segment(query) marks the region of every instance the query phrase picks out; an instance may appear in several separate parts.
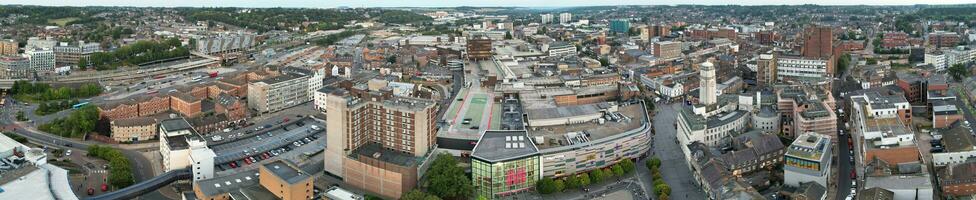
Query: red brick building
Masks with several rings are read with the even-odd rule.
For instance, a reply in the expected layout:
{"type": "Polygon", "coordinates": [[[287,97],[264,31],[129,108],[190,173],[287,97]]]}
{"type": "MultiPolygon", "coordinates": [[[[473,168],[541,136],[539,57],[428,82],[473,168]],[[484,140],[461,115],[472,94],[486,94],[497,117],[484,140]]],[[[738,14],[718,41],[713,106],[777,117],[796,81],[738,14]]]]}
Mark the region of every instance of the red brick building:
{"type": "Polygon", "coordinates": [[[804,29],[803,36],[803,44],[801,52],[803,57],[817,58],[830,57],[832,53],[833,45],[833,40],[832,27],[812,25],[804,29]]]}
{"type": "Polygon", "coordinates": [[[225,114],[228,120],[233,121],[243,120],[247,115],[247,111],[246,104],[238,98],[233,96],[226,93],[221,93],[215,100],[215,112],[219,114],[225,114]]]}
{"type": "Polygon", "coordinates": [[[185,94],[178,94],[171,97],[170,101],[172,110],[183,115],[187,117],[194,117],[200,114],[202,110],[202,104],[201,99],[191,95],[185,94]]]}

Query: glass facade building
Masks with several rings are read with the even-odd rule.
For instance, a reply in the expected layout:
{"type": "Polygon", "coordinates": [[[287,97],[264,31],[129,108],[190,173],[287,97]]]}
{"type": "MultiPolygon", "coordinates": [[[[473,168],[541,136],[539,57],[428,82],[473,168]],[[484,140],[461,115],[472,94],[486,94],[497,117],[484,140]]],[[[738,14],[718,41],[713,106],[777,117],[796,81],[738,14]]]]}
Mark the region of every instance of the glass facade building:
{"type": "Polygon", "coordinates": [[[473,183],[479,195],[492,199],[533,189],[540,174],[540,166],[539,159],[537,155],[506,161],[492,163],[477,159],[472,159],[472,173],[473,183]]]}

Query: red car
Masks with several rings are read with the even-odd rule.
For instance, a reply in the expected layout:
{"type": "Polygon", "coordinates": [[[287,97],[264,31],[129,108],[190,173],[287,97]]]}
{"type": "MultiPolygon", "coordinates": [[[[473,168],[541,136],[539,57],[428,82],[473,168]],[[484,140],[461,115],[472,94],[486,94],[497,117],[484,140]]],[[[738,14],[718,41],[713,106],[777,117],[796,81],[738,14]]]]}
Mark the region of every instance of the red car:
{"type": "Polygon", "coordinates": [[[852,169],[851,174],[851,179],[855,179],[857,178],[856,171],[852,169]]]}
{"type": "Polygon", "coordinates": [[[87,193],[89,196],[93,195],[95,192],[96,191],[92,188],[88,188],[87,193]]]}
{"type": "Polygon", "coordinates": [[[107,184],[104,184],[104,182],[101,186],[101,191],[103,191],[103,192],[108,190],[108,188],[107,184]]]}
{"type": "Polygon", "coordinates": [[[232,162],[228,164],[230,165],[229,166],[232,168],[237,168],[237,166],[236,162],[232,162]]]}
{"type": "Polygon", "coordinates": [[[263,159],[261,160],[268,159],[268,156],[264,154],[262,154],[259,156],[263,159]]]}
{"type": "Polygon", "coordinates": [[[265,152],[264,155],[267,157],[265,158],[269,158],[273,156],[268,152],[265,152]]]}
{"type": "Polygon", "coordinates": [[[249,165],[253,162],[250,161],[250,159],[246,159],[248,158],[244,159],[245,163],[249,165]]]}
{"type": "Polygon", "coordinates": [[[289,118],[285,118],[284,117],[283,122],[288,122],[291,120],[289,118]]]}

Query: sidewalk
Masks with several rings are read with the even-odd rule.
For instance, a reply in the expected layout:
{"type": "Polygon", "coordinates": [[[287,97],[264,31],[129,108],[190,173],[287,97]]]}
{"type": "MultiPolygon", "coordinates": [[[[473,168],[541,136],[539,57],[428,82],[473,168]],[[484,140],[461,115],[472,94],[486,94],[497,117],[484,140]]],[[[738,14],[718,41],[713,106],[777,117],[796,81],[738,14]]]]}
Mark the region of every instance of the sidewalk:
{"type": "MultiPolygon", "coordinates": [[[[632,191],[637,190],[641,190],[641,183],[637,180],[635,176],[638,173],[632,172],[622,179],[611,178],[600,183],[590,185],[579,189],[567,189],[562,192],[553,194],[543,195],[536,192],[529,192],[498,198],[504,200],[588,200],[621,190],[627,190],[632,191]],[[589,191],[584,191],[584,188],[589,189],[589,191]]],[[[635,197],[635,199],[641,199],[643,198],[635,197]]]]}

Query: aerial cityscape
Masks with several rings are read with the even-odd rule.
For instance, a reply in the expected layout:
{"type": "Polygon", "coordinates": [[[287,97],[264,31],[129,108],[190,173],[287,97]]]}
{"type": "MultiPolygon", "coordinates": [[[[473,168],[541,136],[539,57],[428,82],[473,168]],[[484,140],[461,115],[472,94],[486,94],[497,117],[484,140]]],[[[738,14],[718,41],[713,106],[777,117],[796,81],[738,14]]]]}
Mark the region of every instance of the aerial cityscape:
{"type": "Polygon", "coordinates": [[[649,5],[628,1],[493,1],[471,0],[447,1],[342,0],[334,2],[276,1],[138,1],[98,0],[87,1],[13,0],[0,3],[0,200],[118,200],[304,200],[663,200],[674,199],[863,200],[976,199],[976,52],[976,4],[956,1],[910,2],[895,0],[795,2],[791,5],[762,0],[735,2],[708,0],[649,5]]]}

